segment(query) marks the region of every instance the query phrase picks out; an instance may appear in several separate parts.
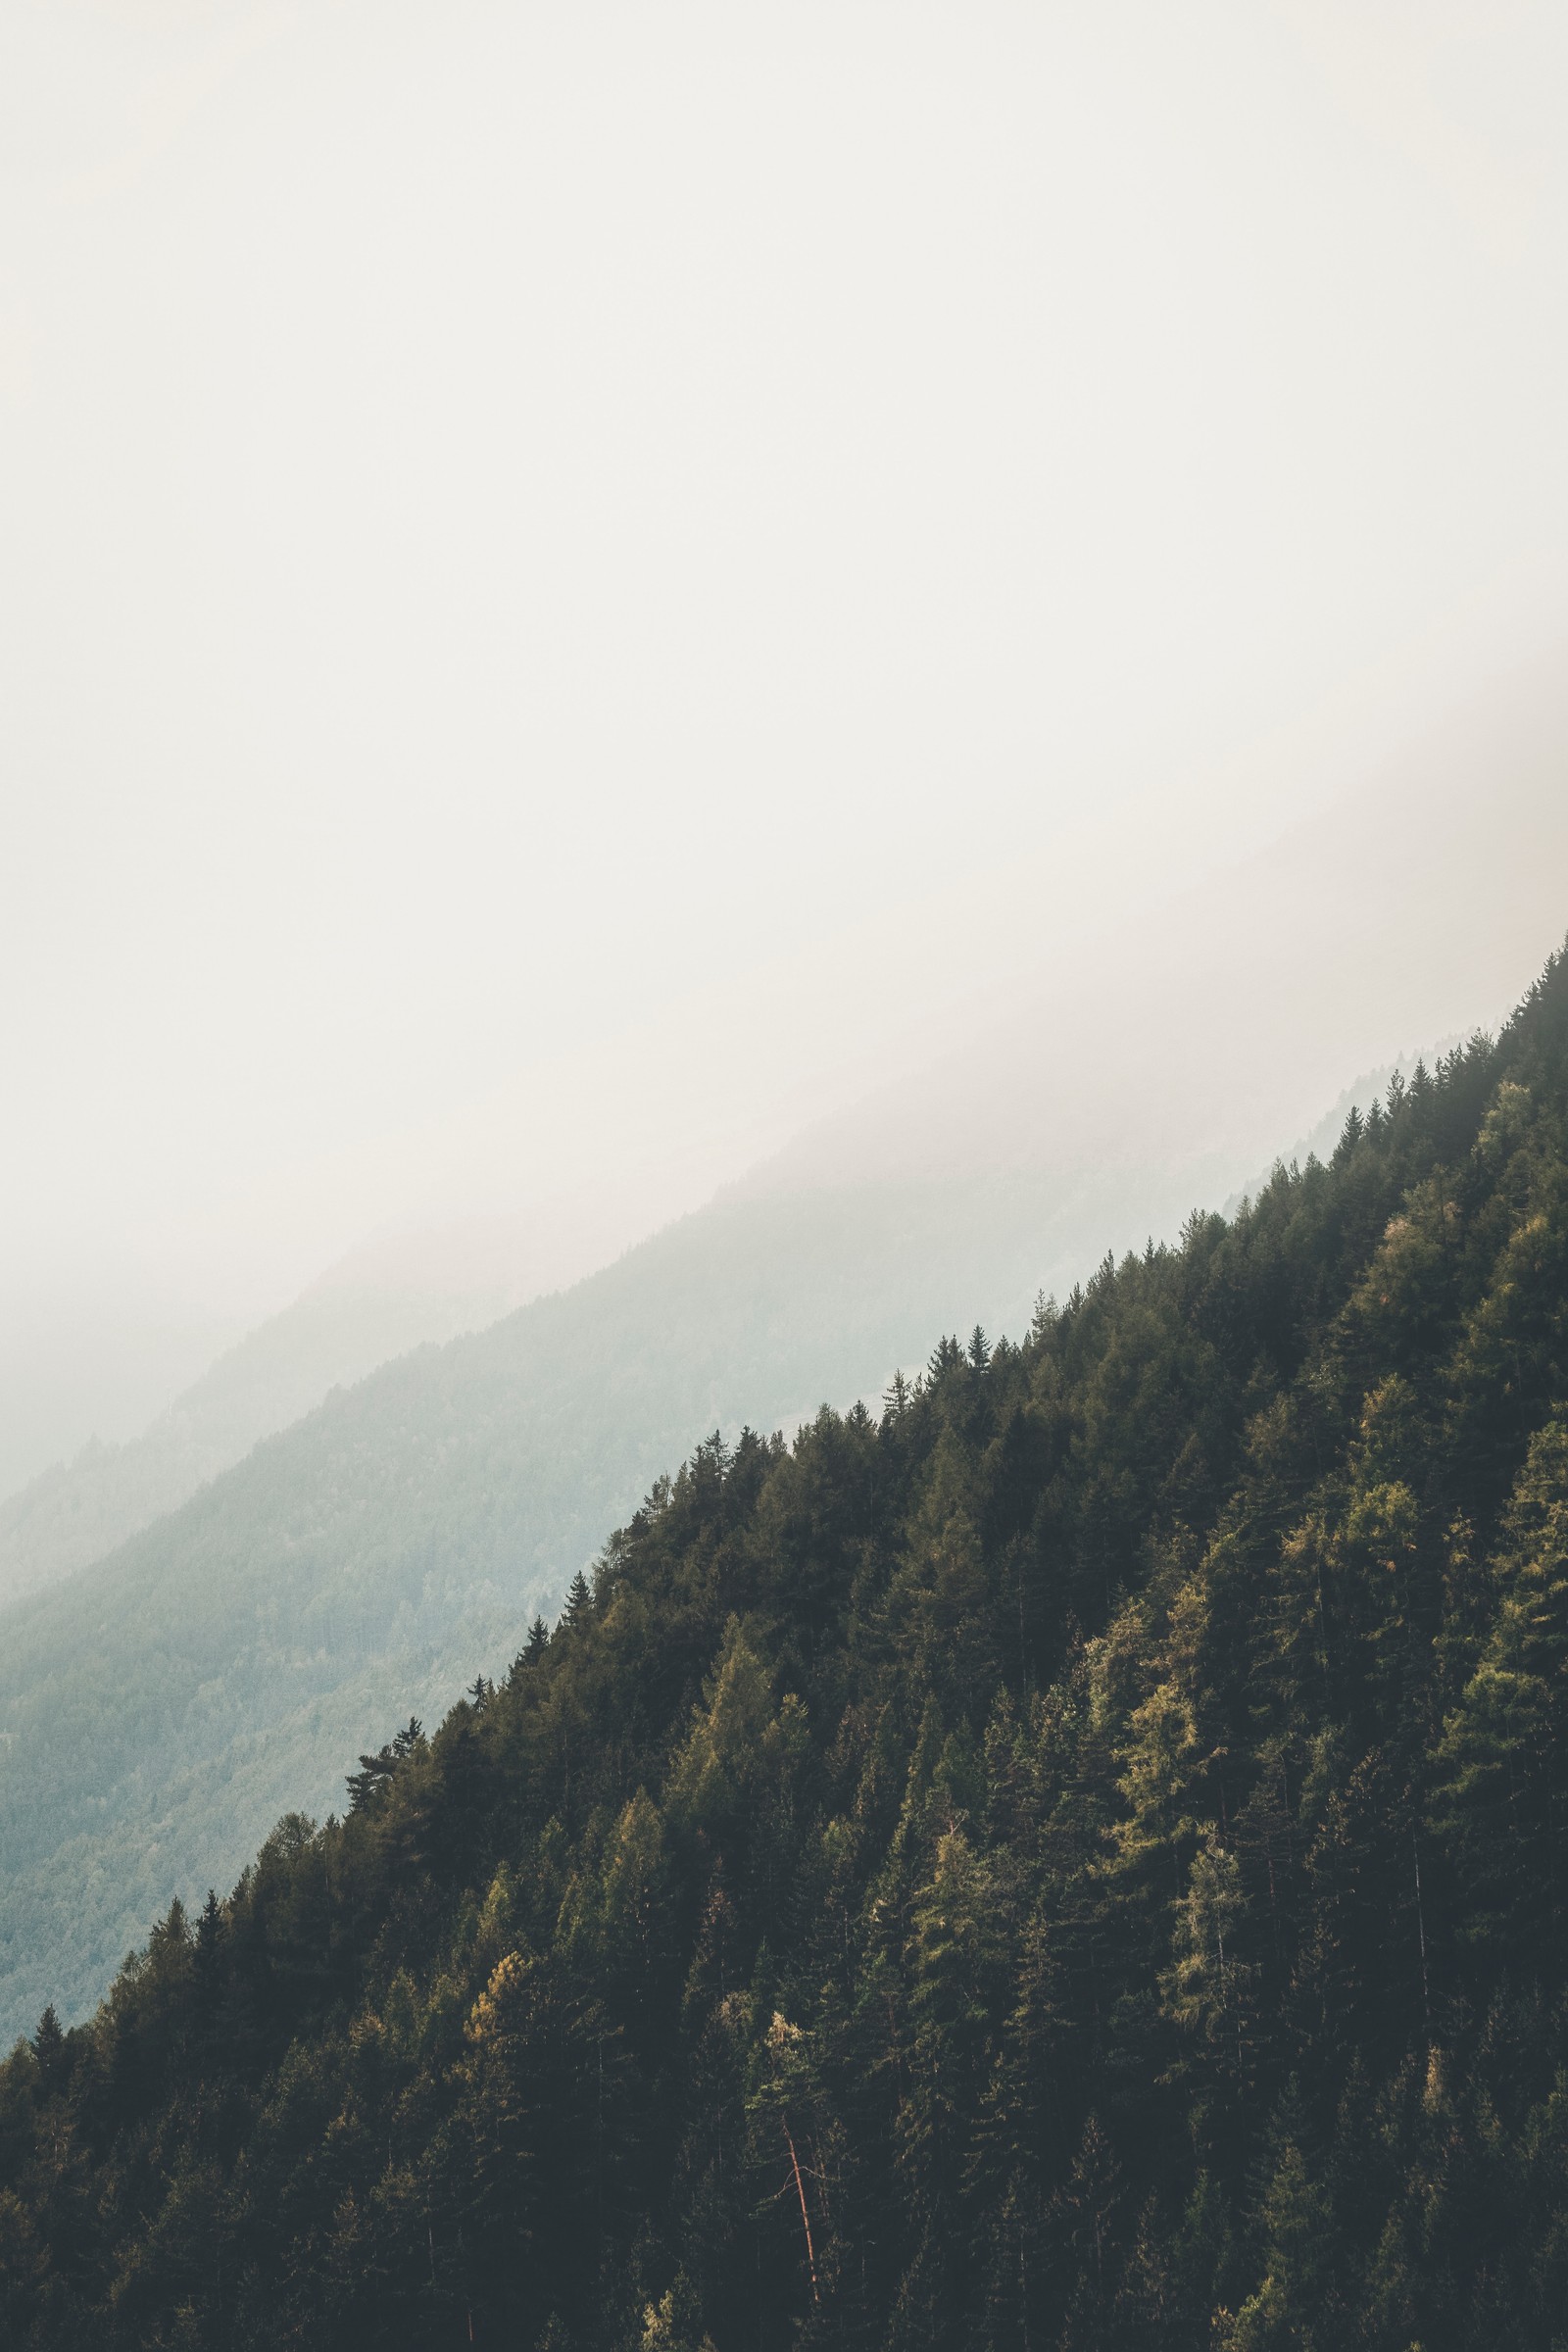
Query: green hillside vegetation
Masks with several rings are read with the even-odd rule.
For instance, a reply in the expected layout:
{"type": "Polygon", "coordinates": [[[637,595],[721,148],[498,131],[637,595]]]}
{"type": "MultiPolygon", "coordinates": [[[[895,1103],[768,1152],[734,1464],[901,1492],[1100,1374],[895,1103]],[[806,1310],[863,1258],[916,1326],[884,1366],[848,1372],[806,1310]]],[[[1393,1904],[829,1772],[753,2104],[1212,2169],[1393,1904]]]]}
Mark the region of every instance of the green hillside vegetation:
{"type": "Polygon", "coordinates": [[[1086,1207],[1040,1178],[772,1194],[714,1202],[569,1291],[537,1300],[484,1332],[414,1352],[331,1398],[97,1566],[7,1609],[0,1651],[0,2048],[53,2000],[69,2023],[91,2007],[175,1892],[197,1902],[208,1883],[229,1884],[284,1808],[327,1810],[354,1757],[398,1718],[437,1719],[477,1673],[504,1670],[539,1607],[555,1613],[567,1585],[666,1466],[716,1424],[793,1425],[822,1400],[876,1395],[896,1364],[921,1361],[932,1330],[973,1309],[1024,1323],[1037,1281],[1077,1249],[1086,1207]]]}
{"type": "Polygon", "coordinates": [[[172,1910],[90,2022],[66,2034],[50,2012],[0,2076],[0,2332],[16,2346],[510,2346],[673,2352],[755,2347],[1441,2348],[1560,2345],[1568,2277],[1568,962],[1555,962],[1495,1046],[1480,1039],[1349,1122],[1330,1163],[1281,1172],[1233,1221],[1195,1216],[1179,1245],[1106,1265],[1018,1345],[943,1342],[922,1380],[781,1440],[710,1441],[650,1497],[495,1686],[481,1679],[430,1737],[414,1723],[361,1763],[340,1820],[283,1819],[226,1900],[172,1910]]]}

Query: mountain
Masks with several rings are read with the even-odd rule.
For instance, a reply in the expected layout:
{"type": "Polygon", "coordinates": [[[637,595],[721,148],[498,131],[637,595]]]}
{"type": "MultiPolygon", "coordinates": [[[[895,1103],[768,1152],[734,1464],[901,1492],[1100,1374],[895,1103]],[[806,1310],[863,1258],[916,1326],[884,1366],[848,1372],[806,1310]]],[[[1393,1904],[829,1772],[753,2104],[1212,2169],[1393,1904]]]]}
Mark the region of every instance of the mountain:
{"type": "Polygon", "coordinates": [[[250,1318],[235,1306],[172,1298],[168,1286],[132,1280],[120,1270],[89,1262],[76,1265],[69,1282],[30,1281],[0,1265],[0,1511],[15,1494],[81,1452],[96,1432],[100,1444],[124,1443],[154,1419],[220,1355],[243,1336],[250,1318]]]}
{"type": "Polygon", "coordinates": [[[495,1685],[480,1676],[431,1738],[413,1723],[361,1762],[343,1820],[283,1819],[226,1900],[171,1910],[89,2023],[65,2033],[51,2011],[0,2077],[0,2304],[8,2343],[419,2348],[441,2342],[665,2352],[746,2343],[1240,2352],[1354,2342],[1382,2352],[1560,2344],[1568,2131],[1568,957],[1555,959],[1494,1045],[1480,1038],[1348,1120],[1329,1163],[1278,1171],[1255,1201],[1111,1265],[1010,1344],[947,1340],[878,1414],[819,1412],[794,1439],[710,1441],[649,1497],[495,1685]]]}
{"type": "Polygon", "coordinates": [[[71,1460],[51,1467],[0,1502],[0,1600],[19,1598],[99,1559],[246,1455],[259,1441],[301,1418],[330,1393],[418,1346],[485,1327],[537,1294],[577,1278],[616,1250],[607,1234],[602,1250],[595,1229],[491,1220],[364,1246],[330,1268],[286,1308],[235,1341],[134,1439],[117,1444],[93,1441],[71,1460]]]}
{"type": "Polygon", "coordinates": [[[324,1813],[353,1759],[393,1716],[436,1717],[477,1668],[496,1672],[666,1464],[714,1430],[791,1428],[825,1399],[843,1407],[923,1361],[934,1332],[971,1322],[1017,1335],[1042,1289],[1062,1294],[1104,1257],[1176,1233],[1194,1207],[1221,1204],[1342,1090],[1345,1071],[1377,1062],[1367,1041],[1466,1028],[1511,959],[1530,954],[1568,862],[1568,797],[1544,790],[1560,740],[1531,703],[1528,725],[1479,727],[1417,770],[1339,808],[1113,944],[975,1010],[967,1045],[811,1132],[745,1181],[571,1290],[538,1298],[488,1330],[409,1354],[322,1403],[99,1563],[8,1608],[0,1672],[0,2032],[24,2030],[49,2000],[79,2016],[170,1898],[227,1882],[285,1804],[324,1813]],[[1489,746],[1497,772],[1489,796],[1471,790],[1489,746]],[[1461,910],[1450,883],[1462,863],[1473,888],[1461,910]],[[1517,878],[1513,844],[1528,831],[1533,854],[1517,878]]]}
{"type": "MultiPolygon", "coordinates": [[[[93,2001],[176,1886],[190,1897],[229,1878],[285,1804],[323,1810],[340,1795],[344,1769],[393,1713],[438,1714],[477,1667],[503,1666],[536,1608],[554,1609],[568,1579],[638,1501],[662,1467],[713,1428],[795,1426],[830,1395],[847,1404],[923,1357],[930,1332],[976,1305],[994,1329],[1025,1327],[1041,1281],[1064,1285],[1092,1263],[1084,1233],[1105,1231],[1114,1193],[1062,1195],[1046,1180],[1019,1177],[721,1199],[569,1291],[539,1299],[484,1332],[414,1351],[327,1401],[100,1564],[9,1609],[0,1678],[0,2022],[9,2037],[53,2000],[72,2016],[93,2001]]],[[[1138,1191],[1135,1208],[1173,1226],[1190,1198],[1180,1179],[1163,1198],[1138,1191]]]]}

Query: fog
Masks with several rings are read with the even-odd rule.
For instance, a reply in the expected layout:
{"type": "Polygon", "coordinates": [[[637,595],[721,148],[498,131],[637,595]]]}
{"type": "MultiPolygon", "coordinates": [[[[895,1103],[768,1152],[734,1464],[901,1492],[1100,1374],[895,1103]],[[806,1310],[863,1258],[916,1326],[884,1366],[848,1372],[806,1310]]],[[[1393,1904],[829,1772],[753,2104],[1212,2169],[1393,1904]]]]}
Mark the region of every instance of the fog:
{"type": "Polygon", "coordinates": [[[1157,1054],[1172,1103],[1233,1101],[1214,1007],[1243,995],[1249,1065],[1278,1070],[1226,1150],[1287,1146],[1361,1068],[1500,1013],[1568,922],[1558,650],[1568,639],[1568,162],[1561,139],[1568,22],[1548,5],[861,5],[771,7],[13,0],[0,15],[0,1313],[1,1488],[87,1440],[129,1435],[222,1346],[345,1257],[416,1232],[526,1235],[519,1284],[567,1280],[771,1156],[836,1133],[880,1166],[958,1100],[922,1071],[991,1072],[967,1135],[1008,1099],[1007,1005],[1068,1005],[1085,1088],[1149,1083],[1130,986],[1197,954],[1192,1019],[1157,1054]],[[1293,955],[1322,954],[1321,1020],[1268,1018],[1269,933],[1246,875],[1270,857],[1298,879],[1293,955]],[[1468,908],[1493,742],[1512,793],[1479,919],[1468,908]],[[1425,879],[1378,949],[1378,876],[1415,844],[1425,879]]]}

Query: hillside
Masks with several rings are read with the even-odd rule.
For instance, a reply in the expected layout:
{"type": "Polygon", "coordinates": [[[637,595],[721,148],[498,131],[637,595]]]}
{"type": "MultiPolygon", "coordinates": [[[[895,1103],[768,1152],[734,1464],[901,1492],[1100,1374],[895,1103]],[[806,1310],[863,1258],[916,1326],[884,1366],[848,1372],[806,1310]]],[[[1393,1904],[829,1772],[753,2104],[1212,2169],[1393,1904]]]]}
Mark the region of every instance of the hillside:
{"type": "Polygon", "coordinates": [[[484,1227],[407,1237],[356,1250],[308,1287],[298,1298],[229,1347],[135,1438],[118,1444],[96,1441],[0,1501],[0,1600],[18,1599],[98,1560],[245,1456],[259,1441],[302,1418],[338,1386],[351,1385],[398,1354],[488,1325],[538,1293],[568,1283],[616,1252],[579,1233],[493,1221],[484,1227]]]}
{"type": "Polygon", "coordinates": [[[1091,1263],[1088,1233],[1172,1230],[1193,1197],[1183,1176],[1162,1191],[1134,1169],[1121,1187],[968,1180],[715,1201],[570,1291],[539,1299],[484,1332],[413,1352],[326,1401],[101,1564],[6,1611],[0,1686],[0,2047],[52,1998],[70,2018],[90,2005],[173,1892],[228,1882],[285,1805],[326,1809],[351,1759],[395,1717],[439,1715],[479,1667],[503,1667],[536,1607],[555,1609],[570,1576],[633,1508],[659,1471],[716,1426],[792,1426],[822,1401],[877,1393],[896,1365],[921,1361],[930,1332],[976,1304],[995,1328],[1023,1328],[1039,1284],[1067,1282],[1091,1263]]]}
{"type": "MultiPolygon", "coordinates": [[[[548,1610],[660,1471],[713,1429],[792,1427],[818,1405],[879,1395],[895,1366],[921,1363],[933,1331],[981,1319],[991,1331],[1022,1332],[1040,1290],[1063,1294],[1103,1256],[1176,1232],[1195,1204],[1217,1206],[1268,1155],[1269,1119],[1287,1117],[1301,1082],[1258,1055],[1238,1090],[1239,1014],[1221,1030],[1205,956],[1167,960],[1157,990],[1140,965],[1086,972],[1045,1019],[1011,1014],[1001,1033],[1013,1049],[988,1096],[943,1125],[944,1080],[903,1091],[903,1111],[944,1139],[944,1159],[911,1145],[912,1175],[880,1165],[841,1180],[875,1122],[858,1112],[802,1142],[813,1164],[787,1155],[587,1280],[442,1348],[414,1352],[320,1405],[93,1568],[8,1610],[0,1699],[0,2047],[50,2000],[80,2016],[176,1890],[190,1900],[233,1877],[283,1807],[328,1808],[350,1760],[393,1718],[439,1716],[475,1672],[503,1667],[536,1607],[548,1610]]],[[[352,1287],[341,1325],[327,1286],[215,1370],[202,1392],[201,1425],[210,1434],[376,1325],[352,1287]]],[[[1311,966],[1298,961],[1289,999],[1277,984],[1251,992],[1288,1041],[1299,1028],[1311,966]]],[[[160,1458],[153,1443],[110,1459],[110,1473],[160,1458]]],[[[1189,907],[1196,939],[1209,936],[1200,902],[1189,907]]]]}
{"type": "Polygon", "coordinates": [[[1495,1045],[1479,1039],[1348,1125],[1329,1164],[1278,1172],[1254,1204],[1103,1269],[1014,1345],[944,1341],[922,1379],[780,1441],[710,1442],[649,1498],[495,1687],[480,1679],[431,1738],[412,1724],[355,1776],[344,1820],[284,1819],[228,1899],[172,1911],[91,2022],[66,2034],[49,2014],[0,2081],[0,2313],[17,2345],[502,2345],[674,2352],[747,2345],[1171,2348],[1556,2346],[1561,2339],[1567,2039],[1568,961],[1556,960],[1495,1045]]]}

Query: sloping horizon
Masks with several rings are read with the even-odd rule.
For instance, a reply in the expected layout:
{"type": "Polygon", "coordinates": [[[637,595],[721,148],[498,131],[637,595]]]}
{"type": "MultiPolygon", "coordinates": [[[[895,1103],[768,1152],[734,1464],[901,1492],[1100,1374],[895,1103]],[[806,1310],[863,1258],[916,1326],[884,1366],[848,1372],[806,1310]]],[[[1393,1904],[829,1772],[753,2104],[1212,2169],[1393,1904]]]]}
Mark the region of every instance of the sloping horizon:
{"type": "Polygon", "coordinates": [[[1072,1222],[1068,1203],[1120,1203],[1095,1254],[1171,1231],[1188,1206],[1219,1204],[1303,1134],[1355,1074],[1388,1067],[1432,1039],[1494,1027],[1568,927],[1568,668],[1536,663],[1457,708],[1323,808],[1214,875],[1133,901],[1126,928],[1070,940],[961,998],[890,1055],[891,1073],[739,1171],[682,1199],[691,1167],[649,1188],[650,1223],[607,1184],[567,1201],[391,1234],[344,1255],[284,1310],[245,1335],[127,1444],[89,1446],[0,1498],[0,1593],[18,1594],[98,1558],[340,1387],[414,1347],[481,1328],[535,1297],[569,1288],[709,1201],[1029,1172],[1054,1188],[1052,1220],[1072,1222]]]}
{"type": "MultiPolygon", "coordinates": [[[[85,0],[79,9],[12,11],[0,32],[0,392],[8,835],[0,874],[0,1077],[11,1142],[0,1167],[0,1494],[86,1445],[130,1439],[213,1362],[356,1250],[473,1220],[519,1220],[565,1280],[964,1042],[1048,952],[1063,963],[1281,835],[1568,636],[1564,161],[1552,107],[1568,35],[1549,12],[1202,0],[1180,21],[1144,0],[1098,12],[802,7],[508,7],[85,0]]],[[[1322,1057],[1332,1088],[1428,1030],[1384,983],[1365,1041],[1322,1057]]]]}

